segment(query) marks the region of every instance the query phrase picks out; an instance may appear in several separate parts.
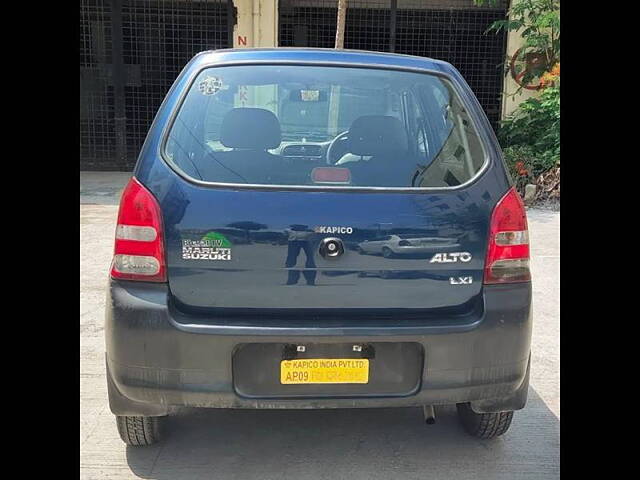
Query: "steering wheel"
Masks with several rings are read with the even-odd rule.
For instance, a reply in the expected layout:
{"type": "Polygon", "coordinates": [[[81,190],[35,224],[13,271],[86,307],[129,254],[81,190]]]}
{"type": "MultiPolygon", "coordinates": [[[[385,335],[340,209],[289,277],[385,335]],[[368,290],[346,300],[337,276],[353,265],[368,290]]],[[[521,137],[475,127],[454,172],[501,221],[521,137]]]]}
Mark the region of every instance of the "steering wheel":
{"type": "Polygon", "coordinates": [[[348,139],[348,130],[339,134],[332,140],[327,149],[326,154],[326,163],[329,165],[334,165],[335,162],[332,162],[332,157],[335,147],[338,142],[345,141],[348,139]]]}

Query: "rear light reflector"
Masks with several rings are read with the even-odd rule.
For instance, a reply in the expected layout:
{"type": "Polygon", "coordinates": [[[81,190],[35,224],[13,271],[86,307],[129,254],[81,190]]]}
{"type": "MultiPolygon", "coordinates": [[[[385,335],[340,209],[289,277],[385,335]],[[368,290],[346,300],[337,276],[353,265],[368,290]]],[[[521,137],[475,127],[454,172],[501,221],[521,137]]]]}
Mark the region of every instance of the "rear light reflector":
{"type": "Polygon", "coordinates": [[[510,245],[528,245],[529,241],[528,236],[528,231],[518,231],[500,232],[496,235],[495,240],[497,245],[503,246],[510,245]]]}
{"type": "Polygon", "coordinates": [[[116,239],[123,240],[132,240],[149,242],[156,240],[157,234],[155,228],[151,227],[147,227],[126,225],[122,225],[118,224],[116,231],[116,239]]]}
{"type": "Polygon", "coordinates": [[[530,281],[529,255],[530,257],[528,227],[524,205],[519,195],[515,189],[511,188],[496,205],[491,217],[488,250],[485,266],[484,283],[489,284],[521,282],[530,281]]]}
{"type": "Polygon", "coordinates": [[[158,274],[160,270],[160,262],[155,258],[150,256],[130,255],[118,254],[114,256],[113,265],[114,270],[122,274],[131,274],[149,276],[158,274]]]}
{"type": "MultiPolygon", "coordinates": [[[[529,261],[528,259],[507,259],[503,260],[497,260],[492,264],[491,271],[492,276],[499,279],[503,283],[530,280],[529,261]]],[[[492,283],[499,283],[497,280],[492,283]]]]}
{"type": "Polygon", "coordinates": [[[154,196],[133,176],[123,191],[120,205],[116,230],[114,254],[111,269],[111,277],[116,279],[135,280],[154,282],[166,282],[166,270],[161,213],[159,205],[154,196]]]}

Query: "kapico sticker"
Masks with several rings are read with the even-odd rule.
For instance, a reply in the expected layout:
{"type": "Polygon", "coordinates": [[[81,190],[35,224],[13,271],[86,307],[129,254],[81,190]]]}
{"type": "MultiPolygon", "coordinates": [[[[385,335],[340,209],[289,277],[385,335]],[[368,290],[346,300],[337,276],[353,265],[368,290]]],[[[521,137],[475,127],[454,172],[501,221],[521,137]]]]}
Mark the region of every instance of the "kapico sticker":
{"type": "Polygon", "coordinates": [[[231,260],[232,243],[223,235],[216,232],[209,232],[199,240],[182,240],[182,258],[186,260],[206,260],[229,261],[231,260]]]}

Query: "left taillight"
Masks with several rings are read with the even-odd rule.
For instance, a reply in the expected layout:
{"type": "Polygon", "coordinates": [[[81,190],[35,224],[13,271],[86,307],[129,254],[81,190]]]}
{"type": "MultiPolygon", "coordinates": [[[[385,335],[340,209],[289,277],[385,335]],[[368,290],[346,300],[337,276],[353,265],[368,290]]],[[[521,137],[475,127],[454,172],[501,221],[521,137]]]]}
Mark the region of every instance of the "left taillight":
{"type": "Polygon", "coordinates": [[[114,255],[111,267],[111,278],[152,282],[166,282],[166,270],[161,211],[158,203],[151,193],[133,176],[125,188],[121,198],[116,229],[114,255]]]}

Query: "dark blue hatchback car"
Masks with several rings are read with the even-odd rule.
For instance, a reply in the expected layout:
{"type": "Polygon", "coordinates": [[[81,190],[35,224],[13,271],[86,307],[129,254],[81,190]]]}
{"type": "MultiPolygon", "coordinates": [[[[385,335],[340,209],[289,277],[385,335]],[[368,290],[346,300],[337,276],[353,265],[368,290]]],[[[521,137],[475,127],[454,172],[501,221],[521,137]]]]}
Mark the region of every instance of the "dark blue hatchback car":
{"type": "Polygon", "coordinates": [[[505,433],[515,410],[525,407],[529,378],[531,326],[531,292],[527,222],[524,207],[506,171],[498,143],[477,100],[459,73],[450,64],[430,59],[382,53],[311,49],[244,49],[200,53],[185,67],[163,102],[143,146],[133,176],[121,197],[106,313],[106,359],[110,406],[124,442],[144,446],[158,440],[160,419],[179,406],[226,408],[294,408],[423,407],[427,423],[433,423],[435,405],[456,404],[464,429],[483,439],[505,433]]]}

